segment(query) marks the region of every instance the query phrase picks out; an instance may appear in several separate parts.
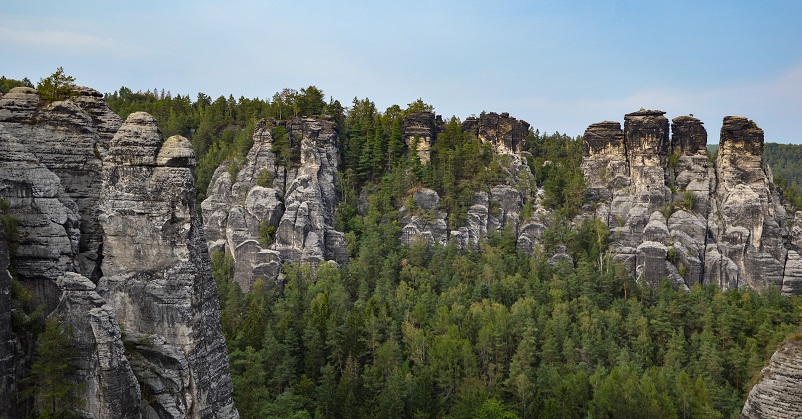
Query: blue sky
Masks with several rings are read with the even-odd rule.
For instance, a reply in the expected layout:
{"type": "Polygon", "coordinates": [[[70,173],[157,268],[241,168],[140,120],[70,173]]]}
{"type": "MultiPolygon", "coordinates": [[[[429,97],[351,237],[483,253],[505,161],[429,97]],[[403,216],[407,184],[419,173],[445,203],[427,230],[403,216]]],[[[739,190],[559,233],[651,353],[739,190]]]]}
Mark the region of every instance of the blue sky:
{"type": "Polygon", "coordinates": [[[589,124],[604,120],[623,121],[623,114],[643,108],[665,110],[669,118],[692,113],[706,123],[711,143],[716,143],[724,115],[746,115],[764,129],[767,141],[802,144],[802,1],[671,1],[631,0],[598,1],[558,0],[493,2],[485,1],[357,1],[345,3],[321,1],[80,1],[2,1],[0,17],[0,74],[14,78],[29,77],[34,83],[61,66],[80,83],[108,93],[124,85],[134,90],[159,88],[194,97],[199,93],[268,98],[284,87],[299,88],[315,85],[347,106],[354,97],[372,99],[380,110],[396,103],[403,106],[420,97],[442,115],[462,118],[485,111],[507,112],[543,131],[580,135],[589,124]]]}

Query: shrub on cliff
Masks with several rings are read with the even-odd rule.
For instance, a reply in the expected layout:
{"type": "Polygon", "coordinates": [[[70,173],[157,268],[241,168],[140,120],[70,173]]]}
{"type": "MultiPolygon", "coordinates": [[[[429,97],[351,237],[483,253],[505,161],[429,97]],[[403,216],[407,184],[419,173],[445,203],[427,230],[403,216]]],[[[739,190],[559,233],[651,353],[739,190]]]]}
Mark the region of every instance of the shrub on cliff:
{"type": "Polygon", "coordinates": [[[55,101],[67,99],[72,95],[73,89],[75,86],[75,78],[71,76],[66,75],[62,67],[59,67],[56,72],[46,78],[40,80],[36,88],[42,99],[46,101],[55,101]]]}

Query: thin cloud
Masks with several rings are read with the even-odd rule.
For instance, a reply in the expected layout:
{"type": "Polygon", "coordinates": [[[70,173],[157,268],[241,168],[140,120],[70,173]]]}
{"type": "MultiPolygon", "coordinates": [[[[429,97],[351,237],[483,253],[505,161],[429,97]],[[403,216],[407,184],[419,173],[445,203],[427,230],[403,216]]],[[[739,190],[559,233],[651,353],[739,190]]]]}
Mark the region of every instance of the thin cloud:
{"type": "Polygon", "coordinates": [[[0,27],[0,39],[6,40],[4,43],[28,47],[38,47],[68,49],[74,51],[84,51],[114,48],[115,42],[109,38],[102,38],[86,35],[71,31],[53,30],[23,30],[6,27],[0,27]]]}

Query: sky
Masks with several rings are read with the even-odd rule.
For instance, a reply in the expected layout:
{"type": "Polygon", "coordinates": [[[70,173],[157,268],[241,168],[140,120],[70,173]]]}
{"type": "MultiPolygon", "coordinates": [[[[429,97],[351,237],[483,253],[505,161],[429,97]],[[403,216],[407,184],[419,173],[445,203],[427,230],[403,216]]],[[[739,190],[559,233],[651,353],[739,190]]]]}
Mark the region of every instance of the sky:
{"type": "Polygon", "coordinates": [[[802,1],[637,0],[441,1],[204,1],[102,1],[0,0],[0,75],[37,82],[61,67],[80,84],[110,93],[123,86],[136,90],[164,89],[174,94],[270,98],[285,87],[299,89],[313,85],[348,107],[355,98],[370,98],[380,110],[397,103],[402,106],[421,98],[443,116],[463,118],[484,111],[506,112],[542,131],[581,135],[589,124],[605,120],[623,122],[623,115],[643,108],[664,110],[668,118],[691,114],[705,122],[711,144],[716,143],[724,115],[746,115],[764,129],[767,142],[802,144],[802,1]]]}

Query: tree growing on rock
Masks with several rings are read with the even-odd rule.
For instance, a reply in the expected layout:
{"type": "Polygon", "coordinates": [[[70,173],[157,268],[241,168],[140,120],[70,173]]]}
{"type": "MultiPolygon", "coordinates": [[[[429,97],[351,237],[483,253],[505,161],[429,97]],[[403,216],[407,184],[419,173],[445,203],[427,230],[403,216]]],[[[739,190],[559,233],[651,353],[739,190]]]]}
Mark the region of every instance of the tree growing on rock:
{"type": "Polygon", "coordinates": [[[45,329],[38,339],[37,346],[37,358],[31,367],[30,376],[24,380],[32,386],[25,392],[34,397],[35,408],[41,417],[59,418],[68,417],[78,417],[74,413],[74,408],[82,406],[82,400],[75,395],[77,384],[68,378],[76,370],[68,361],[72,353],[73,339],[71,329],[63,329],[57,319],[51,318],[45,321],[45,329]]]}
{"type": "Polygon", "coordinates": [[[37,86],[37,90],[43,100],[50,101],[55,101],[67,99],[72,95],[73,89],[75,86],[75,78],[71,76],[66,75],[62,67],[59,67],[56,72],[46,78],[40,80],[37,86]]]}

